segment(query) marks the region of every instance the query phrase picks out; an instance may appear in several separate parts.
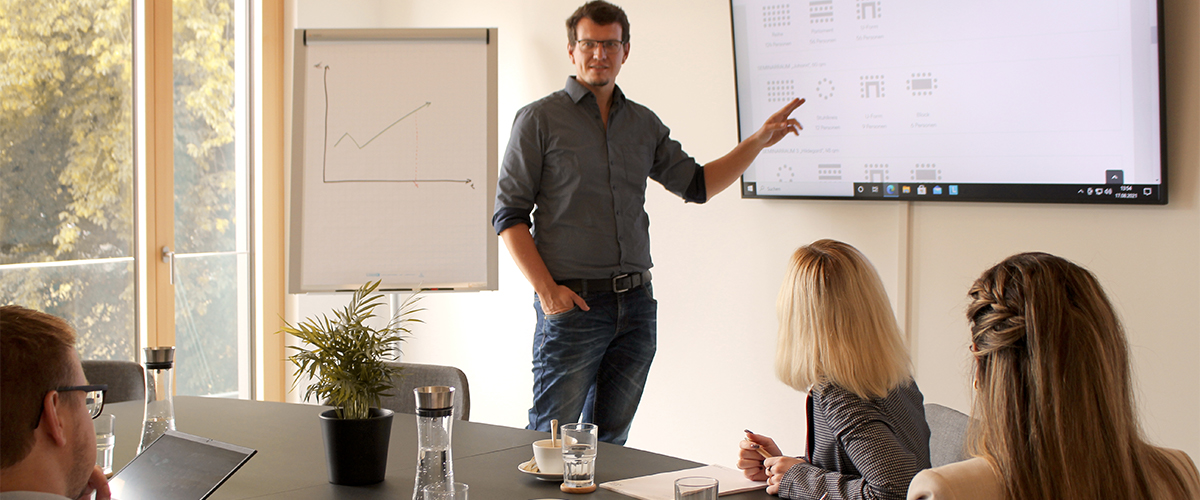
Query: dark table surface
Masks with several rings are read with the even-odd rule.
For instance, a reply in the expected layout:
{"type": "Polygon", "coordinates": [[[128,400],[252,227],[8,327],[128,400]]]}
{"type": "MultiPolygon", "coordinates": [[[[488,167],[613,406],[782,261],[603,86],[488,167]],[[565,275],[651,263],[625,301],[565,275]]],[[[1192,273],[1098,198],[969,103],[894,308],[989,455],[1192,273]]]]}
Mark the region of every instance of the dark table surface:
{"type": "MultiPolygon", "coordinates": [[[[389,450],[386,480],[376,485],[355,487],[329,484],[318,414],[330,408],[310,405],[181,396],[174,399],[176,430],[258,450],[257,454],[214,493],[213,499],[411,499],[416,467],[416,415],[395,413],[389,450]]],[[[585,495],[569,495],[560,491],[558,482],[542,481],[516,467],[532,457],[531,442],[549,437],[548,433],[456,420],[453,425],[452,446],[456,481],[469,484],[471,500],[503,499],[522,500],[549,498],[625,499],[630,498],[604,489],[585,495]]],[[[597,483],[700,466],[700,463],[601,442],[597,460],[597,483]]],[[[104,412],[116,415],[115,471],[133,459],[140,437],[143,405],[139,401],[105,405],[104,412]]],[[[773,498],[762,490],[721,498],[739,500],[773,498]]]]}

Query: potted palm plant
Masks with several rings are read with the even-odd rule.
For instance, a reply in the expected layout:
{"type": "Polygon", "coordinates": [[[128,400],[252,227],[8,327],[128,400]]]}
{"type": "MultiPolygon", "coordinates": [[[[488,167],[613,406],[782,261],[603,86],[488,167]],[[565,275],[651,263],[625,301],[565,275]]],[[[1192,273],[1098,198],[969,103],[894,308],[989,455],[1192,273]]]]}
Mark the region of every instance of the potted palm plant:
{"type": "Polygon", "coordinates": [[[401,370],[384,362],[395,358],[400,352],[400,344],[409,334],[413,323],[422,322],[413,315],[422,310],[417,308],[418,293],[411,294],[394,313],[385,327],[377,329],[368,325],[367,321],[375,316],[374,309],[383,304],[383,293],[372,294],[381,283],[377,281],[366,283],[356,290],[347,306],[333,311],[333,316],[311,317],[294,326],[285,322],[282,332],[297,336],[304,345],[288,347],[296,352],[287,358],[298,368],[293,390],[305,376],[309,381],[304,398],[307,402],[314,396],[323,403],[337,408],[320,413],[331,483],[343,485],[363,485],[381,482],[385,478],[388,447],[393,411],[379,408],[381,398],[394,388],[393,380],[401,370]]]}

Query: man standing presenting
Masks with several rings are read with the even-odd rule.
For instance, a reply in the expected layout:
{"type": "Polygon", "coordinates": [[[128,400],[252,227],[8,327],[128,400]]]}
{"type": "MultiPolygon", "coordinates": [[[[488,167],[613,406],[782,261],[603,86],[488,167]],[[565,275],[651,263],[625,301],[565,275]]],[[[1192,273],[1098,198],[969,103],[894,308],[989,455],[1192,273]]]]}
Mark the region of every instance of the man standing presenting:
{"type": "Polygon", "coordinates": [[[7,305],[0,308],[0,414],[0,500],[21,500],[77,498],[90,498],[95,491],[99,500],[110,499],[109,487],[103,472],[95,464],[96,442],[92,420],[102,409],[102,386],[88,386],[75,347],[74,330],[60,318],[17,306],[7,305]]]}
{"type": "Polygon", "coordinates": [[[561,422],[590,421],[598,425],[601,441],[624,444],[656,350],[656,304],[650,283],[649,220],[644,208],[647,179],[653,179],[688,202],[703,203],[738,179],[760,151],[801,128],[789,115],[804,101],[795,99],[767,120],[763,127],[724,156],[702,167],[669,137],[669,131],[651,110],[626,98],[614,81],[630,52],[628,19],[618,6],[599,0],[582,5],[567,21],[568,55],[578,74],[567,79],[566,87],[518,111],[500,172],[493,225],[522,272],[535,288],[534,397],[527,428],[548,432],[552,418],[561,422]]]}

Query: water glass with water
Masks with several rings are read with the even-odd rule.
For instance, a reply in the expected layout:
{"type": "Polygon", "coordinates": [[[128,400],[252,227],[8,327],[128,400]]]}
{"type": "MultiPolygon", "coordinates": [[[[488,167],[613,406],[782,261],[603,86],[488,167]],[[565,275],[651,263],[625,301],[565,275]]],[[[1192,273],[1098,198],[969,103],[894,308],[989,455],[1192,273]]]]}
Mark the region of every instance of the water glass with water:
{"type": "Polygon", "coordinates": [[[468,500],[468,485],[464,483],[455,482],[453,483],[441,483],[429,485],[422,489],[423,496],[423,500],[468,500]]]}
{"type": "Polygon", "coordinates": [[[675,481],[675,500],[717,500],[719,484],[717,479],[700,476],[689,476],[680,478],[675,481]]]}
{"type": "Polygon", "coordinates": [[[110,414],[102,414],[92,421],[94,426],[96,437],[96,459],[95,464],[101,468],[105,474],[111,474],[113,471],[113,452],[115,444],[115,416],[110,414]]]}
{"type": "Polygon", "coordinates": [[[563,476],[563,488],[586,488],[595,485],[595,461],[597,453],[598,434],[597,425],[588,423],[571,423],[562,426],[561,431],[563,440],[562,451],[564,471],[563,476]]]}

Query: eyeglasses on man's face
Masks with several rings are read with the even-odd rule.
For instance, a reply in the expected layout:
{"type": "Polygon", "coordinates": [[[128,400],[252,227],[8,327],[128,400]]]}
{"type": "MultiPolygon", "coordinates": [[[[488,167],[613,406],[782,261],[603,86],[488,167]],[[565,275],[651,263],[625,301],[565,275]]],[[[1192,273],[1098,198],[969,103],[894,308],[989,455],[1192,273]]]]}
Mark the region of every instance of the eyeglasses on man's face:
{"type": "MultiPolygon", "coordinates": [[[[96,385],[70,386],[54,388],[54,391],[62,393],[63,392],[84,391],[85,395],[85,401],[90,417],[93,419],[97,418],[102,412],[107,389],[107,385],[103,384],[96,385]]],[[[34,423],[34,429],[39,425],[43,407],[39,407],[38,416],[34,423]]]]}
{"type": "Polygon", "coordinates": [[[92,420],[96,418],[102,413],[107,389],[107,385],[103,384],[94,385],[74,386],[57,388],[56,391],[60,392],[81,391],[85,392],[85,402],[92,420]]]}
{"type": "Polygon", "coordinates": [[[610,53],[615,52],[623,48],[623,43],[619,40],[600,40],[582,39],[577,41],[577,46],[584,51],[590,52],[594,51],[597,47],[602,47],[606,53],[610,53]]]}

